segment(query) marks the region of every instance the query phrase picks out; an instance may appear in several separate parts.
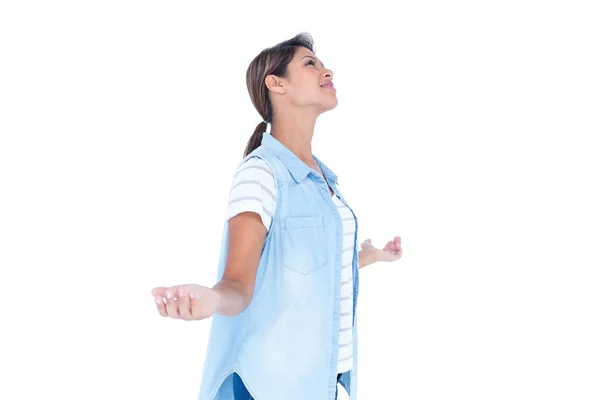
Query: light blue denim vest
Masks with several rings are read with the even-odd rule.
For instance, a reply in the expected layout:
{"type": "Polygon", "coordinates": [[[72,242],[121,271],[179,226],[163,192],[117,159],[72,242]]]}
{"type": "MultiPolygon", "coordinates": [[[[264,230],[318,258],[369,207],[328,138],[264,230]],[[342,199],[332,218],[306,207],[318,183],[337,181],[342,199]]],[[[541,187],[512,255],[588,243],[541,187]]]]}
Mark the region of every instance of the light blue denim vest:
{"type": "MultiPolygon", "coordinates": [[[[342,222],[327,186],[348,206],[337,185],[337,176],[315,157],[328,183],[269,133],[263,133],[261,146],[244,158],[258,157],[266,161],[274,173],[277,195],[277,203],[272,225],[267,235],[258,267],[253,298],[246,311],[232,317],[215,314],[211,319],[211,327],[198,400],[247,400],[251,394],[256,400],[334,400],[336,391],[338,354],[342,244],[342,222]]],[[[357,338],[356,309],[358,290],[358,246],[355,232],[353,270],[354,279],[353,332],[354,367],[342,375],[340,382],[353,400],[357,399],[357,338]]],[[[217,277],[219,281],[223,275],[227,254],[227,222],[224,228],[217,277]]],[[[356,233],[359,229],[355,215],[356,233]]]]}

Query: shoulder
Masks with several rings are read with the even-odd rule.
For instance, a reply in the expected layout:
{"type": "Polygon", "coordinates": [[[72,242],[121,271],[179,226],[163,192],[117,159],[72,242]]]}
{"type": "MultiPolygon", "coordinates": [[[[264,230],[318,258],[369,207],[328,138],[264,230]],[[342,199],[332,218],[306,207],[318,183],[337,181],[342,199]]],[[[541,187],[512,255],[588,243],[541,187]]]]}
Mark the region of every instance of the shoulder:
{"type": "Polygon", "coordinates": [[[233,179],[232,186],[234,186],[241,181],[245,181],[249,180],[270,187],[274,187],[275,183],[274,174],[272,169],[266,161],[258,157],[252,157],[243,161],[237,168],[234,174],[233,179]]]}
{"type": "Polygon", "coordinates": [[[259,158],[252,157],[243,161],[237,168],[231,183],[227,215],[229,219],[242,212],[249,211],[255,212],[260,215],[264,225],[269,230],[276,206],[277,198],[274,175],[267,162],[259,158]]]}

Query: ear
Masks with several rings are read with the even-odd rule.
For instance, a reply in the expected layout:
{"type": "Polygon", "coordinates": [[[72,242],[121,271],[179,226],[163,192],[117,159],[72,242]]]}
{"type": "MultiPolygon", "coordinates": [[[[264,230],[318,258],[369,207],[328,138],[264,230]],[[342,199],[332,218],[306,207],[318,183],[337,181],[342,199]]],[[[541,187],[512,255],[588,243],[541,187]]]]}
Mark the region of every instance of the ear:
{"type": "Polygon", "coordinates": [[[265,79],[265,84],[269,90],[278,94],[283,94],[287,91],[286,90],[282,83],[282,79],[274,75],[268,75],[265,79]]]}

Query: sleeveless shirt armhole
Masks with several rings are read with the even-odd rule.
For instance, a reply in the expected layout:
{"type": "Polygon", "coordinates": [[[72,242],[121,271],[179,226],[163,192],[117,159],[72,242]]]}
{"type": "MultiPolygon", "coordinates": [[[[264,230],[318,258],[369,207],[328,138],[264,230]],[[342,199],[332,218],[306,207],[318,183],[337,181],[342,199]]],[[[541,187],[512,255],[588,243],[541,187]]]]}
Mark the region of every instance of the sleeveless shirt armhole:
{"type": "Polygon", "coordinates": [[[238,167],[235,173],[230,187],[229,200],[227,210],[227,221],[242,212],[255,212],[260,216],[264,226],[269,231],[275,210],[276,202],[276,192],[274,176],[272,170],[266,162],[259,158],[250,158],[238,167]]]}

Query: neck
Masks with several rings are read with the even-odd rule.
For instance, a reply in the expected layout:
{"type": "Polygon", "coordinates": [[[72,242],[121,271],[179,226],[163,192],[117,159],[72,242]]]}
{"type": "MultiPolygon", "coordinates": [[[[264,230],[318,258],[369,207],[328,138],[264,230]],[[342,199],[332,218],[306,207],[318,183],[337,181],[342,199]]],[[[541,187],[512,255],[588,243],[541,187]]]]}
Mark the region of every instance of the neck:
{"type": "Polygon", "coordinates": [[[312,141],[317,115],[308,115],[305,113],[291,113],[286,111],[285,118],[278,118],[274,116],[271,129],[271,135],[283,144],[299,158],[304,161],[313,161],[312,152],[312,141]]]}

